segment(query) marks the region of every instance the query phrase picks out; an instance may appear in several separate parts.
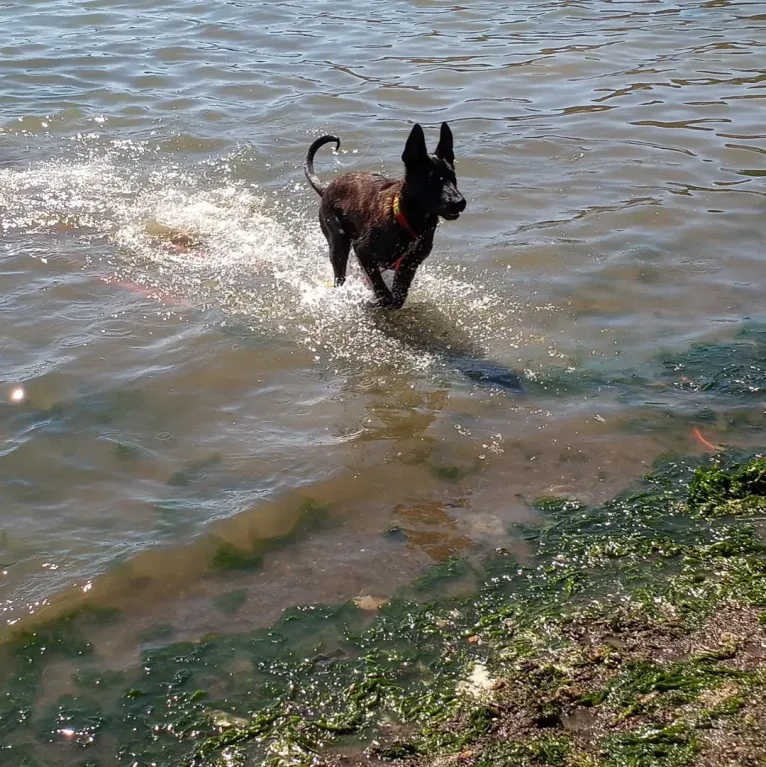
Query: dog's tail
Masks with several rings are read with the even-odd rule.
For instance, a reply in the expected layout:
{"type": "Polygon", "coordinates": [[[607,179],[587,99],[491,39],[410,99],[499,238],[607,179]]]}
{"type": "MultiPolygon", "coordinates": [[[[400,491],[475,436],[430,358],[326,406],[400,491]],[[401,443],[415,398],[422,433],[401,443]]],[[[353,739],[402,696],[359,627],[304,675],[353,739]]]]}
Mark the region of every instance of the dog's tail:
{"type": "Polygon", "coordinates": [[[314,172],[313,161],[315,155],[319,148],[328,143],[336,143],[336,152],[340,147],[341,142],[338,137],[330,135],[325,135],[315,140],[311,145],[307,153],[304,165],[304,171],[309,182],[314,190],[322,197],[326,188],[320,181],[314,172]]]}

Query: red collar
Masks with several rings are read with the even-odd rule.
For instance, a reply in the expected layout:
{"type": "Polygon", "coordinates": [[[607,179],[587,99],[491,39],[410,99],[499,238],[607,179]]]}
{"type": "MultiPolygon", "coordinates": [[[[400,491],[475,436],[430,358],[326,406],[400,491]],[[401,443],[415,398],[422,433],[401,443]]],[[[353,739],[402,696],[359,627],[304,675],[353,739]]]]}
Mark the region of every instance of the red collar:
{"type": "Polygon", "coordinates": [[[400,196],[397,192],[393,199],[392,208],[394,218],[397,224],[407,231],[414,241],[419,237],[407,220],[401,209],[400,202],[400,196]]]}

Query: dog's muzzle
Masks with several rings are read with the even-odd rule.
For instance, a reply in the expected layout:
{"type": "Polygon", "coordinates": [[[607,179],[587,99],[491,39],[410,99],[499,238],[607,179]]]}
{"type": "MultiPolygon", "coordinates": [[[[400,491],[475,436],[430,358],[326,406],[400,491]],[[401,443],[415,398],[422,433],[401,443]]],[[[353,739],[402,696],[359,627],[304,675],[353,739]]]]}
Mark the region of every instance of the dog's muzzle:
{"type": "Polygon", "coordinates": [[[461,197],[459,199],[449,203],[445,208],[441,214],[444,219],[449,220],[454,220],[458,218],[460,214],[465,210],[467,204],[465,198],[461,197]]]}

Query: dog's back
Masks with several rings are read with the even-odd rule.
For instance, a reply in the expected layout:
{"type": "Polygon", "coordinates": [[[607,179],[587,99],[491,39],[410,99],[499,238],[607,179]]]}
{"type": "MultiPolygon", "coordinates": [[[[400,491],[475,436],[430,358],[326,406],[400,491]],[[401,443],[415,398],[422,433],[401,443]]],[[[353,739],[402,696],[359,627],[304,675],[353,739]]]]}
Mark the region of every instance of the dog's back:
{"type": "Polygon", "coordinates": [[[353,243],[365,229],[379,229],[392,225],[390,213],[392,201],[395,195],[401,192],[402,182],[386,178],[377,174],[352,172],[344,174],[332,181],[327,187],[323,196],[321,206],[329,208],[336,213],[343,222],[345,228],[353,243]]]}

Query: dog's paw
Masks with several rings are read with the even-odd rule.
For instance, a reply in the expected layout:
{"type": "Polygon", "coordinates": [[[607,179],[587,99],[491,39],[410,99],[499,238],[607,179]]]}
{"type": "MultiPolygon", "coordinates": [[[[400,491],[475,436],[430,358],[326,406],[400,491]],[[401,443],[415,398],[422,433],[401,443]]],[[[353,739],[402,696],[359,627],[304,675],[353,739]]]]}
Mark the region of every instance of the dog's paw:
{"type": "Polygon", "coordinates": [[[384,310],[391,309],[395,308],[393,301],[389,298],[376,298],[367,303],[367,308],[377,310],[384,310]]]}
{"type": "Polygon", "coordinates": [[[394,297],[379,299],[375,299],[368,304],[369,308],[388,310],[397,310],[403,308],[404,301],[394,297]]]}

